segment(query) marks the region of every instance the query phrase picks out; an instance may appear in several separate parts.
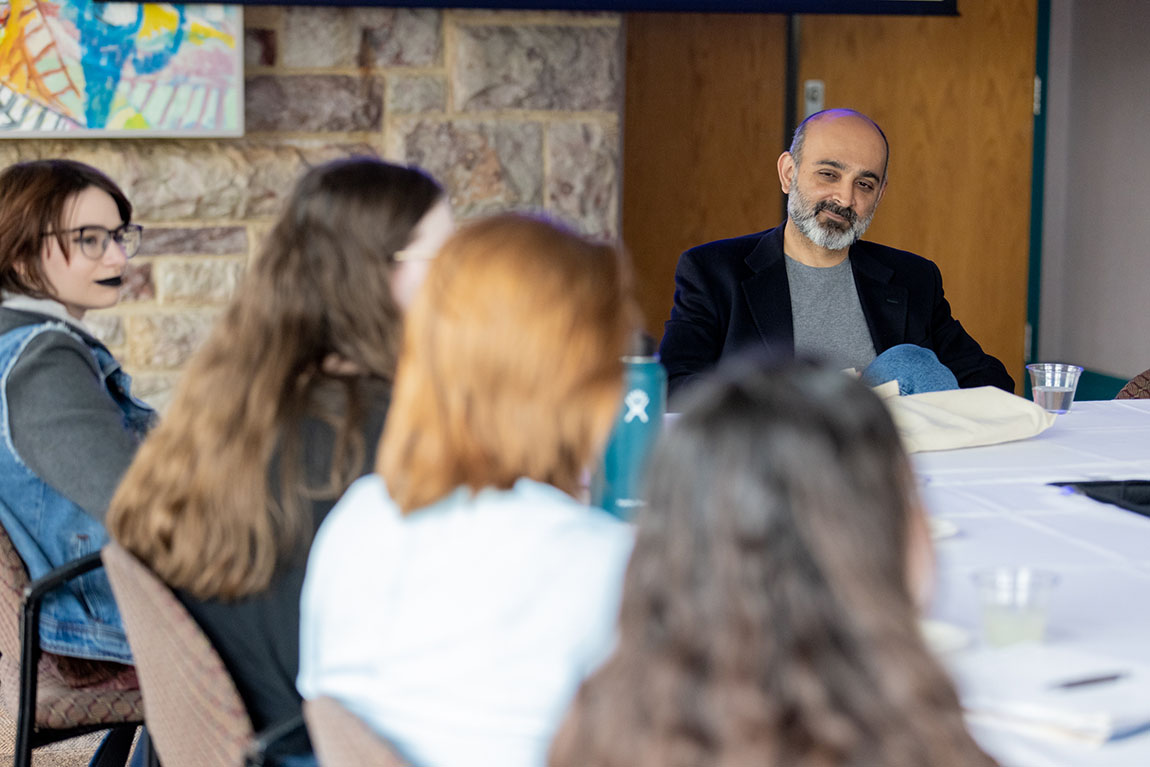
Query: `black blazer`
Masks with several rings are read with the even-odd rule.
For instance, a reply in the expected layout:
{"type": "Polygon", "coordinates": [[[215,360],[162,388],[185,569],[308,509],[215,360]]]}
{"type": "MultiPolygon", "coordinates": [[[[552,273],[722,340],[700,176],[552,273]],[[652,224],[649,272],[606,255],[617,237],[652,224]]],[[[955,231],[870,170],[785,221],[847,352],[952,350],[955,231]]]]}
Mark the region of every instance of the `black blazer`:
{"type": "MultiPolygon", "coordinates": [[[[676,290],[670,320],[666,322],[660,350],[671,393],[716,364],[721,357],[754,348],[794,353],[793,322],[783,248],[784,225],[763,232],[704,244],[682,253],[675,274],[676,290]]],[[[990,385],[1012,392],[1015,384],[1000,361],[986,353],[953,316],[944,296],[940,271],[931,261],[911,253],[861,240],[850,248],[849,255],[860,302],[877,354],[904,342],[931,349],[954,374],[962,388],[990,385]]]]}

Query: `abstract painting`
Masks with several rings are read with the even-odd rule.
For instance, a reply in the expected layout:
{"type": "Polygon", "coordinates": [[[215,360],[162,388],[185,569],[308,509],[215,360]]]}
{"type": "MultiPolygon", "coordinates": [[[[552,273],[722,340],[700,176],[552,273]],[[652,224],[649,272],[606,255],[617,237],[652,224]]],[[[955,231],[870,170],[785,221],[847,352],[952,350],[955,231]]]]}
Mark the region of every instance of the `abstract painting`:
{"type": "Polygon", "coordinates": [[[105,3],[92,0],[0,0],[0,137],[163,136],[237,136],[243,133],[242,11],[238,7],[218,5],[105,3]]]}

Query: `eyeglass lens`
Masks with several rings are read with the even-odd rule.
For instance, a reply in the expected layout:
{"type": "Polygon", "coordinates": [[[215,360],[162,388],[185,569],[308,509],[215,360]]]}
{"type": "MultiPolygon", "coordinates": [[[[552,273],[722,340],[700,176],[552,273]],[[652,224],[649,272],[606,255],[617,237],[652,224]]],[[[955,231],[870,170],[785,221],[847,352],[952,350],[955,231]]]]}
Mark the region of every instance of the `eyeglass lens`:
{"type": "Polygon", "coordinates": [[[114,240],[122,249],[127,258],[134,256],[138,250],[141,242],[142,227],[134,224],[125,224],[115,230],[111,231],[101,226],[86,226],[78,229],[78,241],[85,256],[95,260],[102,258],[106,251],[110,240],[114,240]]]}

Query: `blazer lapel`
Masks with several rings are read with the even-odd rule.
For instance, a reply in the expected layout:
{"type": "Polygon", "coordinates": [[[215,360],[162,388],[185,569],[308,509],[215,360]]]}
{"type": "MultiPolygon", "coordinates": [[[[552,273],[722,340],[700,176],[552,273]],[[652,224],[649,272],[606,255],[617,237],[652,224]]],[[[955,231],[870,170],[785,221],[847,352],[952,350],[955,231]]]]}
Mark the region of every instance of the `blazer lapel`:
{"type": "Polygon", "coordinates": [[[751,315],[764,345],[776,350],[794,351],[794,330],[788,282],[782,247],[783,226],[780,225],[763,236],[754,250],[744,259],[753,274],[742,282],[742,289],[751,315]]]}
{"type": "Polygon", "coordinates": [[[854,247],[850,253],[853,274],[860,302],[877,354],[906,341],[906,327],[908,307],[908,292],[905,286],[889,284],[894,272],[872,258],[860,248],[854,247]]]}

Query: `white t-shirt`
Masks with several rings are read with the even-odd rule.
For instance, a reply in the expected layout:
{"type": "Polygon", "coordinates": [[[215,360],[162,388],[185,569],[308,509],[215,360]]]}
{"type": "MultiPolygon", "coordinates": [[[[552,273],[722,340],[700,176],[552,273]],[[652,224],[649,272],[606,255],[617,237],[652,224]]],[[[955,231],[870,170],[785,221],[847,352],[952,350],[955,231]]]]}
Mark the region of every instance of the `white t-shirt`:
{"type": "Polygon", "coordinates": [[[634,539],[630,527],[601,511],[584,506],[553,487],[521,478],[510,491],[487,489],[473,496],[464,488],[404,518],[390,499],[381,478],[373,474],[355,482],[325,520],[312,547],[302,597],[299,691],[306,699],[326,695],[337,699],[390,741],[408,760],[426,767],[542,767],[551,741],[581,681],[605,659],[613,647],[623,576],[634,539]]]}

